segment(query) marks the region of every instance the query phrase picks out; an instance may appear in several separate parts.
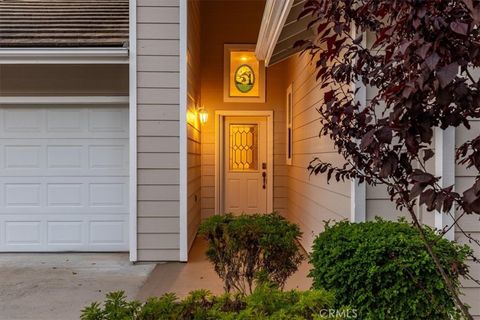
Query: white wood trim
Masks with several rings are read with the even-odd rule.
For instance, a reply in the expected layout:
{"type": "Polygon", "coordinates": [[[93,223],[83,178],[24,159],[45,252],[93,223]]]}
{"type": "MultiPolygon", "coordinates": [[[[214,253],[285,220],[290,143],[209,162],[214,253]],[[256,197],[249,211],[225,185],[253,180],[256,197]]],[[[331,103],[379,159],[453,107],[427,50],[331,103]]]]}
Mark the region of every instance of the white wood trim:
{"type": "Polygon", "coordinates": [[[221,197],[220,187],[220,183],[221,179],[220,172],[223,172],[223,165],[224,161],[221,161],[221,157],[220,155],[222,146],[224,145],[224,117],[221,112],[217,111],[215,113],[215,178],[214,176],[215,185],[214,183],[215,195],[214,214],[220,214],[220,210],[224,207],[223,202],[223,197],[221,197]]]}
{"type": "Polygon", "coordinates": [[[179,125],[180,131],[179,135],[180,147],[180,167],[179,171],[180,177],[179,196],[180,202],[179,206],[180,208],[179,219],[180,227],[180,261],[184,262],[188,261],[188,241],[187,194],[187,169],[187,118],[187,87],[188,83],[187,52],[187,32],[188,28],[187,23],[187,16],[188,4],[187,0],[180,0],[180,91],[180,110],[179,125]]]}
{"type": "Polygon", "coordinates": [[[0,104],[129,104],[129,96],[0,96],[0,104]]]}
{"type": "Polygon", "coordinates": [[[273,192],[274,188],[274,165],[273,161],[274,157],[273,155],[274,151],[274,126],[273,111],[269,111],[267,117],[268,134],[267,143],[268,143],[267,150],[268,154],[267,157],[268,161],[267,166],[267,179],[268,183],[267,188],[267,213],[273,212],[274,208],[273,207],[273,200],[274,196],[273,192]]]}
{"type": "Polygon", "coordinates": [[[0,50],[0,64],[129,64],[129,52],[128,48],[74,48],[70,49],[48,48],[39,48],[17,49],[4,48],[0,50]]]}
{"type": "Polygon", "coordinates": [[[286,128],[286,148],[285,152],[286,156],[286,165],[292,165],[293,153],[293,116],[294,112],[293,107],[293,82],[288,87],[286,91],[286,122],[285,120],[286,128]],[[290,140],[289,137],[289,129],[290,131],[290,140]],[[289,149],[291,153],[289,155],[289,149]]]}
{"type": "Polygon", "coordinates": [[[273,191],[274,179],[273,150],[274,124],[273,120],[274,115],[273,110],[260,111],[234,110],[217,110],[215,113],[215,210],[214,214],[221,214],[223,210],[223,196],[221,192],[223,165],[223,155],[222,151],[223,147],[223,128],[224,118],[228,116],[257,117],[267,117],[267,174],[267,212],[273,212],[273,191]]]}
{"type": "MultiPolygon", "coordinates": [[[[448,127],[447,129],[443,130],[437,127],[435,130],[435,176],[441,177],[438,183],[443,188],[455,185],[455,127],[448,127]]],[[[436,211],[435,214],[435,228],[441,230],[452,225],[454,220],[452,217],[455,213],[455,206],[452,206],[451,211],[447,214],[436,211]]],[[[455,231],[453,226],[445,235],[446,238],[450,240],[454,240],[455,231]]]]}
{"type": "MultiPolygon", "coordinates": [[[[359,179],[351,179],[351,195],[350,218],[350,222],[366,222],[366,183],[359,184],[359,179]]],[[[361,106],[366,106],[367,102],[367,89],[361,80],[352,83],[352,88],[354,93],[357,88],[360,91],[354,96],[355,100],[360,102],[361,106]]],[[[362,44],[365,48],[367,41],[367,35],[365,31],[363,34],[362,44]]],[[[352,28],[352,36],[355,40],[356,36],[356,30],[352,28]]]]}
{"type": "MultiPolygon", "coordinates": [[[[359,179],[351,179],[351,213],[350,211],[351,218],[351,222],[366,222],[366,183],[359,184],[359,179]]],[[[361,81],[354,84],[354,89],[359,87],[359,91],[357,94],[357,98],[362,104],[364,107],[366,104],[366,88],[361,81]]]]}
{"type": "Polygon", "coordinates": [[[129,197],[130,210],[129,215],[129,255],[130,261],[134,262],[138,260],[137,251],[138,246],[137,245],[137,73],[136,40],[137,36],[136,23],[137,18],[136,14],[137,10],[137,5],[136,0],[130,0],[129,5],[129,40],[130,46],[129,81],[129,197]]]}
{"type": "Polygon", "coordinates": [[[366,222],[366,183],[358,184],[358,179],[353,179],[351,182],[351,217],[350,222],[366,222]]]}
{"type": "Polygon", "coordinates": [[[263,16],[256,48],[255,52],[256,52],[257,59],[265,61],[265,65],[268,66],[278,40],[291,9],[294,1],[292,0],[267,0],[263,16]]]}

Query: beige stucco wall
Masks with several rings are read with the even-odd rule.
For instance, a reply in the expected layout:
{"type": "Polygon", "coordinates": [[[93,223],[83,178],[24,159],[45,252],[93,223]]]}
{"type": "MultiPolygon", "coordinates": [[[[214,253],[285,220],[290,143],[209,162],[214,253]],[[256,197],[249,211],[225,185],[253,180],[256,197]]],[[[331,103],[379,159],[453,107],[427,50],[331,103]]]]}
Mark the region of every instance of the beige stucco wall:
{"type": "Polygon", "coordinates": [[[214,115],[216,110],[274,110],[274,193],[273,206],[275,211],[285,212],[287,192],[286,184],[285,147],[285,109],[284,72],[282,66],[275,66],[267,69],[266,76],[266,103],[223,103],[223,68],[224,44],[256,44],[264,7],[264,1],[205,1],[201,0],[202,18],[201,42],[202,46],[202,71],[201,75],[202,85],[202,103],[207,109],[209,113],[209,120],[206,125],[202,126],[202,219],[214,214],[215,194],[215,122],[214,115]],[[244,21],[247,16],[248,22],[244,21]]]}
{"type": "Polygon", "coordinates": [[[138,261],[179,260],[179,191],[179,78],[179,53],[180,49],[179,32],[179,0],[137,0],[137,7],[137,108],[138,130],[137,134],[138,168],[138,205],[137,209],[138,235],[138,261]]]}
{"type": "Polygon", "coordinates": [[[188,225],[188,247],[190,247],[194,240],[201,220],[201,125],[195,108],[200,104],[201,94],[201,67],[200,56],[201,52],[200,33],[201,28],[200,9],[200,4],[199,0],[188,1],[188,45],[187,56],[188,88],[187,93],[188,97],[187,130],[187,134],[188,172],[187,203],[188,217],[187,221],[188,225]]]}

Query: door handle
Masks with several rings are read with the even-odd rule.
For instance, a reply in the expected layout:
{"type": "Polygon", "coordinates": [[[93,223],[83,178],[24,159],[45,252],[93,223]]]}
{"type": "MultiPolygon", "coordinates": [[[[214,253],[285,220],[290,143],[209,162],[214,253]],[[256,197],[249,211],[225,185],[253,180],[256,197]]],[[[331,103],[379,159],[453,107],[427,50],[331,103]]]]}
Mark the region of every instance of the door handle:
{"type": "Polygon", "coordinates": [[[262,172],[263,184],[263,189],[266,189],[266,180],[267,174],[264,170],[264,172],[262,172]]]}

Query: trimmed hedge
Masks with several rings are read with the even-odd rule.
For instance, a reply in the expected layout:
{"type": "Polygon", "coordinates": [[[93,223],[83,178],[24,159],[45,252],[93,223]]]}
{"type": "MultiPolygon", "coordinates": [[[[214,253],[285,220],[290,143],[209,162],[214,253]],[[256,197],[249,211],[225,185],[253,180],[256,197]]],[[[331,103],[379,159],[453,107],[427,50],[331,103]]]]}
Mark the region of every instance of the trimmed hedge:
{"type": "MultiPolygon", "coordinates": [[[[376,221],[361,223],[340,222],[332,226],[327,225],[326,230],[315,239],[311,259],[313,269],[310,273],[314,288],[324,288],[335,293],[338,305],[348,305],[357,310],[361,319],[450,319],[458,316],[454,303],[420,237],[419,231],[405,221],[393,222],[377,219],[376,221]]],[[[460,285],[459,276],[467,271],[465,260],[471,252],[471,248],[440,238],[432,229],[425,227],[425,232],[443,266],[453,279],[457,290],[460,285]]]]}
{"type": "MultiPolygon", "coordinates": [[[[138,301],[127,301],[124,292],[115,292],[107,294],[104,304],[94,303],[82,310],[81,320],[226,320],[297,320],[344,319],[338,316],[331,317],[328,313],[334,305],[334,298],[332,294],[322,290],[314,290],[302,292],[298,291],[283,292],[269,285],[261,285],[249,296],[226,294],[217,297],[204,290],[196,290],[183,300],[179,300],[175,295],[170,293],[158,298],[150,298],[145,304],[138,301]]],[[[350,310],[345,308],[336,313],[348,315],[350,310]]]]}
{"type": "Polygon", "coordinates": [[[216,272],[223,281],[226,292],[235,291],[243,293],[251,293],[256,281],[273,283],[282,289],[287,278],[297,270],[299,265],[304,259],[298,241],[301,236],[301,231],[297,225],[289,222],[278,214],[244,214],[236,216],[231,214],[215,215],[204,221],[200,227],[199,232],[208,242],[208,248],[206,254],[209,260],[213,265],[216,272]]]}

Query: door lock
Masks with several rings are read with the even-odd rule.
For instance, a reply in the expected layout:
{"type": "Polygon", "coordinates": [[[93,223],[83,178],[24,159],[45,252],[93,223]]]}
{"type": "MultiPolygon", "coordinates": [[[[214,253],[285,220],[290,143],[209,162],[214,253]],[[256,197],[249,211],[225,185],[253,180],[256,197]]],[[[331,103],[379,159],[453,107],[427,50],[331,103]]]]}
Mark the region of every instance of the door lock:
{"type": "Polygon", "coordinates": [[[267,174],[264,170],[264,172],[262,172],[263,184],[263,189],[266,189],[266,180],[267,174]]]}

